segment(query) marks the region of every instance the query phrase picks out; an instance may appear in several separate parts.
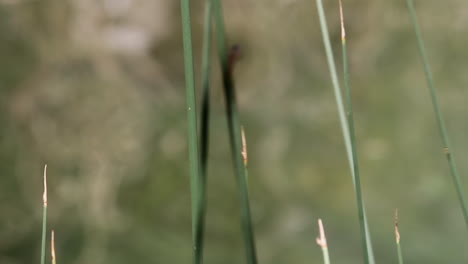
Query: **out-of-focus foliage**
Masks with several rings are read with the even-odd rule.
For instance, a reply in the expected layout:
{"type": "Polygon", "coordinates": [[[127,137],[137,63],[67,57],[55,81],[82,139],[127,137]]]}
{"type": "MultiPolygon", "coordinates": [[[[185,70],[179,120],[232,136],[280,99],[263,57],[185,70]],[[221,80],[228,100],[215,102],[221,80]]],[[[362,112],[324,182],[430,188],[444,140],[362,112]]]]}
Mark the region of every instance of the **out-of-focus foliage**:
{"type": "MultiPolygon", "coordinates": [[[[41,170],[45,162],[49,164],[49,227],[56,230],[58,263],[188,263],[190,259],[190,204],[184,100],[181,31],[178,0],[0,0],[0,213],[0,264],[34,263],[39,260],[41,207],[41,170]]],[[[324,218],[332,261],[338,263],[362,263],[353,190],[319,30],[314,1],[282,0],[225,0],[224,9],[230,42],[242,45],[242,55],[235,72],[241,115],[249,144],[250,190],[260,263],[321,263],[320,249],[315,244],[317,217],[324,218]]],[[[408,263],[466,263],[468,239],[442,149],[412,31],[404,1],[382,1],[344,0],[359,154],[368,216],[378,263],[396,263],[393,229],[393,211],[399,207],[403,252],[408,263]]],[[[468,110],[466,87],[468,1],[421,0],[416,3],[453,145],[463,180],[468,184],[468,147],[466,114],[468,110]]],[[[208,193],[206,263],[242,263],[244,259],[240,228],[237,190],[232,170],[218,69],[213,76],[213,111],[208,193]]],[[[340,57],[338,1],[326,1],[326,10],[338,61],[340,57]]],[[[196,63],[200,64],[203,1],[192,1],[196,63]]]]}

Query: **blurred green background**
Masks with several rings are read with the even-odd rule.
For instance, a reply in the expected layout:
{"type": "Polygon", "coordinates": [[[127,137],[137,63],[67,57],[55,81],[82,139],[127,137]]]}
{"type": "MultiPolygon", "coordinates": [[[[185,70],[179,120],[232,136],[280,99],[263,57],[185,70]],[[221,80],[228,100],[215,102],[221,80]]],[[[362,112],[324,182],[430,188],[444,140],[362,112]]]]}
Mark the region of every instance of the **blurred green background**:
{"type": "MultiPolygon", "coordinates": [[[[42,206],[42,169],[46,162],[49,168],[49,227],[56,230],[58,263],[76,264],[87,263],[189,263],[191,259],[190,198],[181,29],[178,0],[0,0],[0,232],[0,264],[38,263],[39,259],[42,206]]],[[[230,41],[241,45],[242,55],[235,72],[240,112],[248,140],[251,203],[260,263],[322,263],[321,252],[315,241],[318,217],[324,219],[332,263],[362,263],[356,203],[332,90],[314,1],[284,0],[224,0],[223,4],[230,41]]],[[[377,263],[397,263],[393,227],[394,209],[399,208],[403,252],[408,263],[468,263],[468,237],[442,148],[405,1],[345,0],[345,8],[358,145],[364,195],[377,263]]],[[[418,0],[416,4],[436,82],[462,179],[468,185],[467,94],[468,1],[464,0],[418,0]]],[[[208,206],[205,263],[244,263],[237,190],[232,169],[218,66],[214,58],[212,102],[213,109],[208,189],[208,206]]],[[[337,62],[341,66],[338,2],[325,0],[325,5],[337,62]]],[[[199,78],[203,9],[203,1],[192,1],[195,59],[199,78]]]]}

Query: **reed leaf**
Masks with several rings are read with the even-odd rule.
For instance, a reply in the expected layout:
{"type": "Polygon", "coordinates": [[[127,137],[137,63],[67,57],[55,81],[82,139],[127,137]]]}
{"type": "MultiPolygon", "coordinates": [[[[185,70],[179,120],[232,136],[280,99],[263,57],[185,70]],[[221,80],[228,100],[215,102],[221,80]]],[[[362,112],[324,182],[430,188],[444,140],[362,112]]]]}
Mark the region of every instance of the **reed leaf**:
{"type": "Polygon", "coordinates": [[[354,123],[354,118],[351,90],[350,83],[350,79],[346,40],[346,36],[344,24],[344,20],[343,9],[341,0],[340,1],[340,10],[342,45],[343,64],[344,80],[345,89],[346,93],[347,109],[350,142],[351,144],[351,151],[353,163],[353,172],[355,180],[355,189],[358,211],[359,218],[359,222],[361,226],[362,245],[364,253],[365,263],[371,263],[371,258],[368,246],[368,236],[366,233],[367,228],[366,225],[366,218],[364,208],[364,204],[362,194],[360,179],[360,175],[358,159],[358,154],[357,150],[354,123]]]}
{"type": "Polygon", "coordinates": [[[418,49],[423,65],[427,83],[429,89],[431,100],[436,118],[443,144],[443,150],[448,161],[452,177],[456,190],[461,208],[467,228],[468,228],[468,209],[461,180],[457,168],[454,155],[451,146],[443,115],[440,106],[438,97],[434,83],[432,73],[426,51],[415,9],[413,0],[406,0],[411,20],[418,44],[418,49]]]}
{"type": "Polygon", "coordinates": [[[428,86],[431,97],[432,104],[439,128],[440,134],[442,138],[443,150],[449,164],[450,170],[455,187],[463,214],[467,228],[468,228],[468,208],[466,202],[465,196],[455,160],[452,150],[444,119],[435,87],[430,64],[426,54],[426,49],[416,14],[413,0],[406,0],[411,20],[418,44],[418,49],[424,68],[424,72],[426,76],[427,86],[428,86]]]}
{"type": "MultiPolygon", "coordinates": [[[[338,110],[340,122],[345,143],[346,150],[356,195],[358,211],[359,221],[361,228],[361,238],[365,262],[367,264],[371,264],[375,263],[373,252],[364,204],[361,191],[361,187],[359,173],[357,166],[357,152],[354,145],[354,132],[350,133],[349,122],[349,115],[347,119],[345,112],[340,86],[339,85],[335,62],[331,46],[327,23],[322,1],[323,0],[316,0],[323,40],[331,78],[338,110]]],[[[346,48],[346,42],[342,40],[343,48],[343,57],[346,57],[345,72],[348,71],[346,48]]],[[[344,36],[344,23],[342,20],[342,36],[344,36]]],[[[340,8],[341,18],[343,17],[342,12],[342,8],[340,8]]],[[[349,80],[345,80],[348,84],[349,85],[349,80]]],[[[349,74],[346,72],[345,76],[349,74]]],[[[348,102],[348,107],[350,106],[348,102]]]]}
{"type": "Polygon", "coordinates": [[[181,0],[181,9],[183,36],[184,61],[185,69],[186,97],[186,103],[188,119],[188,133],[189,159],[191,179],[191,196],[192,218],[192,239],[193,263],[198,264],[202,263],[202,247],[200,244],[201,229],[200,227],[202,214],[202,210],[200,186],[200,160],[198,147],[197,124],[196,97],[195,89],[194,72],[193,60],[192,37],[191,25],[190,4],[190,0],[181,0]]]}
{"type": "Polygon", "coordinates": [[[242,149],[241,128],[237,106],[234,82],[232,74],[235,57],[238,48],[233,48],[228,55],[226,44],[228,43],[225,32],[222,6],[220,0],[213,0],[213,10],[215,19],[218,54],[222,72],[222,76],[228,124],[229,135],[232,157],[237,181],[239,188],[239,192],[241,212],[241,218],[244,241],[246,248],[247,263],[252,264],[256,264],[257,260],[254,235],[254,230],[251,218],[250,206],[246,172],[242,154],[242,149]]]}
{"type": "Polygon", "coordinates": [[[202,97],[201,124],[200,137],[201,135],[200,144],[201,145],[200,154],[201,161],[200,168],[200,183],[199,187],[200,197],[200,212],[198,226],[198,235],[196,238],[196,244],[200,250],[200,254],[198,263],[203,263],[204,236],[205,230],[206,208],[207,204],[206,195],[207,170],[208,164],[209,142],[210,109],[210,84],[211,62],[211,27],[212,7],[211,0],[207,0],[205,3],[205,8],[204,31],[202,57],[202,97]]]}

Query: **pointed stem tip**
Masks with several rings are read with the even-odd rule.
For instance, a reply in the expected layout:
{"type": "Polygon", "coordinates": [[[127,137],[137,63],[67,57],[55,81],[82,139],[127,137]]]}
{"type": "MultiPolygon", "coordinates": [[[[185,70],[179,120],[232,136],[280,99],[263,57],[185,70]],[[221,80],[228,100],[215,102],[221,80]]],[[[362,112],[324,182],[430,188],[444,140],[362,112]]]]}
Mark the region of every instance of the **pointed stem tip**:
{"type": "Polygon", "coordinates": [[[43,201],[44,207],[48,206],[47,205],[47,164],[45,164],[44,168],[44,172],[43,176],[44,184],[43,201]]]}
{"type": "Polygon", "coordinates": [[[55,255],[55,241],[54,230],[52,230],[51,235],[51,252],[52,260],[54,261],[56,256],[55,255]]]}
{"type": "Polygon", "coordinates": [[[395,230],[396,243],[399,244],[400,242],[399,224],[398,217],[398,209],[396,209],[395,212],[395,220],[394,224],[395,230]]]}
{"type": "Polygon", "coordinates": [[[56,260],[55,245],[55,241],[54,230],[52,230],[51,235],[51,252],[52,264],[56,264],[56,260]]]}
{"type": "Polygon", "coordinates": [[[327,247],[327,243],[325,234],[323,224],[321,219],[318,219],[319,230],[319,234],[320,236],[316,238],[316,241],[319,246],[323,249],[326,249],[327,247]]]}
{"type": "Polygon", "coordinates": [[[340,15],[341,27],[341,35],[342,41],[345,41],[346,37],[345,29],[344,24],[344,20],[343,9],[342,0],[339,0],[340,15]]]}

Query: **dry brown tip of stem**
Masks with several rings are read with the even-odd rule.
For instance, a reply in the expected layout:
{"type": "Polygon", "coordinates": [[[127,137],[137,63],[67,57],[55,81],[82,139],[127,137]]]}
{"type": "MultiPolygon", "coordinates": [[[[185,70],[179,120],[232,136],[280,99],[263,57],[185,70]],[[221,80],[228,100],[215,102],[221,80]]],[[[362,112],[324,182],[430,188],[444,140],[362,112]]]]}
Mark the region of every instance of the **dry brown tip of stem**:
{"type": "Polygon", "coordinates": [[[339,0],[340,15],[341,27],[341,33],[342,41],[345,41],[346,36],[344,24],[344,20],[343,9],[342,0],[339,0]]]}
{"type": "Polygon", "coordinates": [[[242,145],[242,154],[244,161],[244,165],[247,166],[248,161],[247,150],[247,146],[245,134],[244,127],[241,127],[241,131],[242,145]]]}
{"type": "Polygon", "coordinates": [[[44,184],[43,201],[44,207],[48,206],[47,205],[47,163],[46,165],[45,163],[43,176],[44,184]]]}
{"type": "Polygon", "coordinates": [[[399,225],[398,216],[398,209],[396,209],[395,212],[395,220],[394,224],[395,230],[396,243],[398,243],[399,245],[400,241],[399,225]]]}
{"type": "Polygon", "coordinates": [[[55,245],[54,230],[52,230],[51,235],[51,251],[52,263],[55,263],[56,258],[55,249],[55,245]]]}
{"type": "Polygon", "coordinates": [[[316,238],[316,241],[319,246],[323,249],[327,249],[327,243],[325,234],[323,224],[321,219],[318,219],[319,233],[319,237],[316,238]]]}

